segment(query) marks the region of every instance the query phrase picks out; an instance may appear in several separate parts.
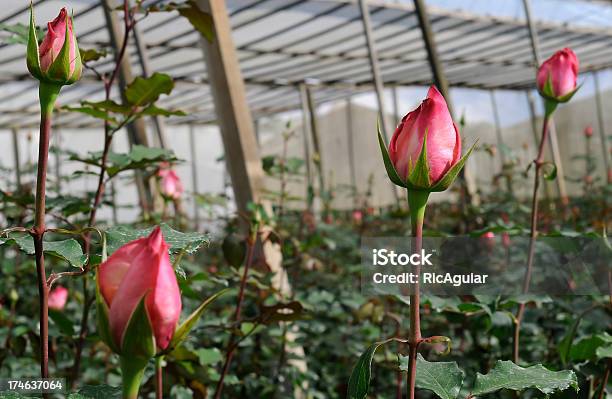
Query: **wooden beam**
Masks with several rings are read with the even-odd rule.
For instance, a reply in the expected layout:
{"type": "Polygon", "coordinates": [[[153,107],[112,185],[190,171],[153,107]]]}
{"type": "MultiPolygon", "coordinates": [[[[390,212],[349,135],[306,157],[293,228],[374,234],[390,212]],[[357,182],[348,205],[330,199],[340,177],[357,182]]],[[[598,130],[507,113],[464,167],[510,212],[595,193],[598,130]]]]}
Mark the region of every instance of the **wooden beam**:
{"type": "Polygon", "coordinates": [[[237,208],[240,212],[246,212],[248,203],[260,201],[263,188],[263,180],[264,176],[255,136],[253,121],[247,102],[244,83],[240,69],[232,36],[232,30],[225,3],[221,0],[197,0],[198,7],[211,15],[214,22],[213,28],[215,35],[213,42],[201,40],[205,58],[210,85],[210,89],[213,95],[216,114],[223,141],[227,166],[231,177],[237,208]]]}
{"type": "Polygon", "coordinates": [[[18,131],[15,127],[11,130],[13,149],[14,159],[14,163],[16,182],[17,191],[20,191],[22,186],[21,173],[21,168],[20,153],[19,144],[18,131]]]}
{"type": "Polygon", "coordinates": [[[197,199],[198,194],[199,194],[197,166],[196,162],[197,158],[195,132],[195,125],[189,125],[189,133],[190,155],[191,174],[192,180],[192,198],[193,202],[194,222],[195,230],[199,232],[200,218],[200,209],[197,199]]]}

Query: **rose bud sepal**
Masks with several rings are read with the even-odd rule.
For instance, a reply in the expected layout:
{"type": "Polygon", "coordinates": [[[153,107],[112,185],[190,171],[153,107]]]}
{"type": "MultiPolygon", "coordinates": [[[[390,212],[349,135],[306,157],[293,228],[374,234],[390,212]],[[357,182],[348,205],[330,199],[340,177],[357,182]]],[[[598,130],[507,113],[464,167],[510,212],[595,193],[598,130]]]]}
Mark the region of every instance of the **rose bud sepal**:
{"type": "Polygon", "coordinates": [[[122,381],[123,398],[130,399],[137,399],[139,390],[145,369],[149,361],[155,354],[156,349],[153,331],[148,317],[146,313],[145,302],[146,295],[142,298],[131,317],[124,331],[122,338],[121,346],[115,343],[111,333],[108,313],[109,310],[100,292],[99,286],[96,290],[98,329],[99,335],[102,341],[106,343],[112,350],[120,356],[120,362],[122,381]]]}
{"type": "Polygon", "coordinates": [[[568,102],[582,86],[582,83],[573,90],[563,96],[555,97],[553,87],[552,76],[549,74],[544,86],[542,90],[538,90],[540,95],[543,97],[545,105],[545,116],[550,116],[555,110],[558,104],[568,102]]]}
{"type": "Polygon", "coordinates": [[[431,192],[436,192],[445,191],[454,181],[474,149],[477,143],[474,143],[468,151],[434,184],[431,183],[429,170],[429,166],[427,160],[427,131],[424,133],[422,147],[417,160],[413,168],[410,161],[409,173],[405,181],[400,177],[392,161],[379,128],[378,131],[379,147],[380,146],[386,170],[389,177],[392,182],[397,185],[412,190],[417,190],[431,192]]]}

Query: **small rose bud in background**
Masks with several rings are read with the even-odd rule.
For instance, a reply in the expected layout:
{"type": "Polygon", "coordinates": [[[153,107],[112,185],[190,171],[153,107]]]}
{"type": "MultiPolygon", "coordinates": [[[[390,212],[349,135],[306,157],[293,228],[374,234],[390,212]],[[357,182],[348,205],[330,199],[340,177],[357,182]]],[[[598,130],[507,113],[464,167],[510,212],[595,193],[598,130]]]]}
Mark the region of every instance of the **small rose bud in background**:
{"type": "Polygon", "coordinates": [[[75,34],[73,30],[73,22],[66,8],[62,8],[56,18],[47,24],[47,33],[39,47],[32,10],[30,24],[30,35],[28,43],[27,64],[29,70],[32,75],[42,82],[59,85],[69,85],[80,79],[82,71],[82,63],[75,34]]]}
{"type": "Polygon", "coordinates": [[[590,138],[593,136],[593,129],[591,125],[587,125],[584,130],[584,133],[585,137],[590,138]]]}
{"type": "Polygon", "coordinates": [[[540,94],[545,98],[556,103],[568,102],[577,89],[577,80],[579,65],[579,60],[573,51],[569,48],[564,48],[554,54],[539,67],[537,74],[537,87],[540,94]]]}
{"type": "MultiPolygon", "coordinates": [[[[156,348],[147,348],[151,353],[130,353],[135,348],[123,347],[123,343],[126,338],[126,330],[141,302],[144,301],[145,312],[157,351],[166,349],[174,334],[181,311],[182,304],[179,289],[174,270],[169,258],[168,249],[160,228],[156,227],[149,236],[132,241],[122,246],[99,266],[97,274],[97,285],[101,296],[108,310],[108,318],[107,323],[110,337],[104,337],[111,348],[118,350],[121,355],[131,355],[139,357],[152,357],[156,348]]],[[[133,331],[147,331],[146,326],[133,331]]]]}
{"type": "Polygon", "coordinates": [[[584,182],[586,185],[590,185],[593,184],[593,177],[590,175],[586,175],[584,178],[584,182]]]}
{"type": "Polygon", "coordinates": [[[489,251],[493,249],[495,245],[495,240],[496,238],[494,233],[489,231],[484,233],[479,237],[482,241],[487,250],[489,250],[489,251]]]}
{"type": "Polygon", "coordinates": [[[165,166],[168,164],[162,164],[157,174],[160,182],[160,187],[161,193],[165,198],[169,199],[176,200],[180,198],[184,191],[183,185],[179,177],[176,173],[170,166],[165,166]]]}
{"type": "Polygon", "coordinates": [[[352,219],[355,224],[361,224],[363,219],[363,212],[360,210],[354,210],[352,213],[352,219]]]}
{"type": "Polygon", "coordinates": [[[507,249],[510,247],[511,243],[511,239],[509,233],[505,232],[502,235],[502,245],[507,249]]]}
{"type": "Polygon", "coordinates": [[[62,286],[57,286],[49,292],[48,301],[48,305],[49,309],[60,311],[65,307],[68,297],[68,293],[69,295],[68,289],[62,286]]]}
{"type": "Polygon", "coordinates": [[[389,156],[400,178],[406,181],[415,167],[421,153],[425,134],[427,134],[426,143],[430,185],[434,185],[461,159],[461,140],[457,127],[452,119],[445,100],[435,86],[431,86],[425,99],[418,108],[406,115],[398,126],[394,133],[389,146],[389,156]]]}

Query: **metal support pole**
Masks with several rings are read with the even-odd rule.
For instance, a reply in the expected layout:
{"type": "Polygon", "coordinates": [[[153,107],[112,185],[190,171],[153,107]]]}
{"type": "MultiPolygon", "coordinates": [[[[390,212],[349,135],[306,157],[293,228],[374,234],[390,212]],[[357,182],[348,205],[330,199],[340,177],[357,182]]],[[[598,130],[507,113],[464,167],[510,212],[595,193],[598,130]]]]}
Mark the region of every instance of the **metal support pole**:
{"type": "Polygon", "coordinates": [[[302,112],[302,125],[304,158],[306,170],[306,180],[307,184],[306,199],[307,210],[312,211],[312,197],[313,189],[312,166],[312,161],[310,151],[309,137],[310,135],[309,110],[305,84],[299,84],[299,90],[302,112]]]}
{"type": "Polygon", "coordinates": [[[451,98],[449,92],[449,87],[443,67],[439,58],[433,32],[431,26],[425,3],[421,0],[413,0],[419,24],[422,34],[435,84],[445,98],[451,115],[454,116],[454,110],[451,98]]]}
{"type": "Polygon", "coordinates": [[[601,95],[601,91],[600,84],[597,71],[593,73],[595,88],[595,94],[596,106],[598,121],[598,126],[599,134],[601,142],[601,148],[603,152],[603,158],[605,170],[604,171],[605,175],[604,179],[609,183],[607,184],[612,184],[612,170],[610,165],[609,152],[609,148],[605,126],[604,121],[604,116],[603,100],[601,95]]]}
{"type": "MultiPolygon", "coordinates": [[[[567,192],[565,184],[564,170],[558,144],[558,139],[555,124],[553,119],[551,116],[549,125],[550,147],[555,165],[557,169],[557,176],[556,181],[560,197],[563,201],[567,201],[567,192]]],[[[535,66],[536,72],[541,62],[541,58],[539,48],[538,35],[532,15],[530,0],[523,0],[524,9],[526,17],[529,34],[535,66]]]]}
{"type": "Polygon", "coordinates": [[[18,131],[15,127],[11,130],[13,147],[14,159],[14,164],[16,179],[17,191],[21,190],[22,185],[21,174],[21,168],[20,153],[18,137],[18,131]]]}
{"type": "MultiPolygon", "coordinates": [[[[125,33],[121,30],[121,25],[115,11],[116,5],[114,0],[103,0],[103,7],[109,33],[111,44],[117,55],[125,33]]],[[[129,140],[131,145],[138,144],[148,146],[148,141],[144,119],[139,118],[127,126],[129,140]]],[[[153,200],[150,187],[145,182],[141,172],[135,171],[135,180],[143,213],[147,214],[151,204],[153,204],[153,200]]],[[[133,78],[131,65],[128,54],[121,60],[119,72],[118,86],[123,98],[124,96],[124,89],[133,78]]]]}
{"type": "MultiPolygon", "coordinates": [[[[148,77],[151,75],[150,62],[146,45],[137,23],[133,29],[134,39],[140,64],[142,69],[143,76],[148,77]]],[[[158,115],[151,117],[157,134],[158,143],[161,148],[166,148],[165,133],[165,124],[163,118],[158,115]]]]}
{"type": "MultiPolygon", "coordinates": [[[[538,148],[540,140],[540,136],[538,127],[537,122],[537,118],[535,104],[535,100],[533,95],[531,91],[527,90],[525,92],[528,104],[533,137],[534,141],[534,148],[538,148]]],[[[545,194],[547,201],[550,201],[553,197],[551,185],[549,181],[545,180],[543,183],[545,190],[545,194]]]]}
{"type": "Polygon", "coordinates": [[[397,86],[393,86],[392,91],[393,111],[393,113],[396,126],[397,125],[399,124],[401,117],[399,109],[399,103],[397,86]]]}
{"type": "Polygon", "coordinates": [[[197,197],[199,193],[197,167],[196,162],[197,158],[196,151],[195,128],[193,124],[189,124],[190,159],[191,167],[193,200],[194,214],[194,220],[195,230],[198,231],[200,223],[200,215],[197,197]]]}
{"type": "Polygon", "coordinates": [[[503,140],[501,124],[499,113],[494,90],[490,90],[490,96],[494,119],[497,145],[499,156],[501,163],[501,171],[504,176],[506,180],[508,192],[513,193],[511,176],[506,175],[506,170],[507,166],[505,154],[506,147],[503,140]]]}
{"type": "Polygon", "coordinates": [[[317,168],[319,181],[319,194],[321,199],[326,189],[325,182],[325,168],[324,170],[320,144],[320,139],[318,123],[316,112],[316,107],[310,86],[305,85],[305,89],[308,111],[310,118],[310,129],[314,152],[313,156],[315,164],[317,168]]]}
{"type": "MultiPolygon", "coordinates": [[[[432,28],[425,4],[423,0],[413,0],[422,35],[435,84],[446,100],[447,106],[452,117],[454,120],[454,106],[450,95],[448,82],[441,62],[439,58],[432,28]]],[[[469,203],[476,205],[479,201],[477,194],[476,180],[472,176],[467,165],[462,170],[459,175],[464,183],[466,199],[469,203]]]]}
{"type": "Polygon", "coordinates": [[[363,28],[366,40],[367,47],[372,78],[374,85],[378,108],[379,108],[379,117],[383,135],[383,136],[388,144],[389,140],[390,129],[388,127],[388,122],[386,116],[384,104],[384,92],[383,83],[378,62],[378,57],[371,26],[369,9],[367,4],[367,0],[359,0],[362,19],[363,28]]]}
{"type": "Polygon", "coordinates": [[[354,200],[356,206],[357,204],[357,196],[358,192],[357,185],[355,164],[354,143],[353,136],[354,132],[353,125],[352,100],[350,96],[346,100],[346,116],[348,157],[349,164],[350,178],[350,184],[354,191],[354,200]]]}

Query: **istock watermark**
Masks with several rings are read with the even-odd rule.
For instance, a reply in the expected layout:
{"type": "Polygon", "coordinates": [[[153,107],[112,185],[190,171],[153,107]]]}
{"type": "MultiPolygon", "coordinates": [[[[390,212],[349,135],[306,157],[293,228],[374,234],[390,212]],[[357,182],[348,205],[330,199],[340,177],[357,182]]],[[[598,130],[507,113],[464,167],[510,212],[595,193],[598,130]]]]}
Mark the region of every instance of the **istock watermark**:
{"type": "MultiPolygon", "coordinates": [[[[404,237],[363,237],[361,246],[362,260],[361,287],[364,294],[371,295],[399,294],[404,295],[412,293],[417,285],[422,293],[437,295],[485,294],[490,295],[523,295],[525,270],[529,245],[529,237],[490,236],[484,237],[446,237],[424,238],[421,250],[414,253],[411,249],[412,240],[404,237]]],[[[602,240],[595,238],[555,237],[542,237],[537,240],[535,257],[529,290],[529,294],[570,295],[582,295],[603,294],[607,289],[604,278],[611,266],[610,252],[602,240]]]]}

